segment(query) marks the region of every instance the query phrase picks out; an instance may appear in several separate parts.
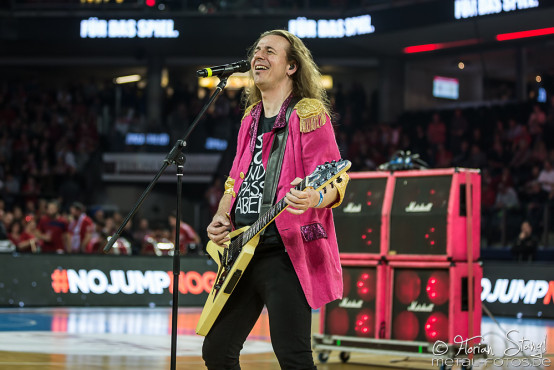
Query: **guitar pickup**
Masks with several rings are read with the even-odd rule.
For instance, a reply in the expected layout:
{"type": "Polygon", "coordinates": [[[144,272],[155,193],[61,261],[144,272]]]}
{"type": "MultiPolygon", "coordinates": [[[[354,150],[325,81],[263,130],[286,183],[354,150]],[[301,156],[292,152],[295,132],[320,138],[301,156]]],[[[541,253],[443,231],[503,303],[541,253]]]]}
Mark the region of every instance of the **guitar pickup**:
{"type": "Polygon", "coordinates": [[[233,290],[241,276],[243,272],[242,270],[236,270],[233,274],[229,279],[229,281],[224,291],[224,293],[229,294],[231,294],[233,290]]]}

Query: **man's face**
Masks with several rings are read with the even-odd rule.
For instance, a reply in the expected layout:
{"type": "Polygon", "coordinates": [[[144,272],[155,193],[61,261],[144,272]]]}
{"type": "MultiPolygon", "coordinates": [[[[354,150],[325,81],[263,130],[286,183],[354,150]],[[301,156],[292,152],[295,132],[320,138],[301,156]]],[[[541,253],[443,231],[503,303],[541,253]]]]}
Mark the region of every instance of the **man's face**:
{"type": "Polygon", "coordinates": [[[259,41],[255,49],[253,57],[251,61],[251,66],[256,86],[262,91],[269,89],[276,88],[286,83],[288,79],[287,72],[289,69],[289,64],[287,58],[287,52],[289,45],[288,41],[283,37],[275,35],[268,35],[259,41]]]}
{"type": "Polygon", "coordinates": [[[58,211],[58,206],[54,203],[49,203],[47,207],[47,213],[49,216],[53,216],[57,215],[58,211]]]}

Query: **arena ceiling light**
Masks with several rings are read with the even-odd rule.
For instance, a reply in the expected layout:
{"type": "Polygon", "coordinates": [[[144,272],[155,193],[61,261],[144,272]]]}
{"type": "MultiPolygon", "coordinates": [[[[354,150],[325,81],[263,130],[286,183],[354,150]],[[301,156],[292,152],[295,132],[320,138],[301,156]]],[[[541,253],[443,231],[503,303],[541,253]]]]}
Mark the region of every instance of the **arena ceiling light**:
{"type": "Polygon", "coordinates": [[[547,28],[537,29],[508,33],[500,34],[496,35],[496,41],[505,41],[517,39],[533,37],[554,34],[554,27],[547,28]]]}
{"type": "Polygon", "coordinates": [[[114,82],[117,84],[121,84],[137,82],[141,80],[141,76],[137,74],[133,75],[123,76],[121,76],[114,79],[114,82]]]}
{"type": "Polygon", "coordinates": [[[405,54],[434,51],[442,49],[472,45],[480,43],[481,39],[466,39],[468,40],[463,40],[447,42],[439,43],[426,44],[410,46],[404,48],[403,51],[405,54]]]}

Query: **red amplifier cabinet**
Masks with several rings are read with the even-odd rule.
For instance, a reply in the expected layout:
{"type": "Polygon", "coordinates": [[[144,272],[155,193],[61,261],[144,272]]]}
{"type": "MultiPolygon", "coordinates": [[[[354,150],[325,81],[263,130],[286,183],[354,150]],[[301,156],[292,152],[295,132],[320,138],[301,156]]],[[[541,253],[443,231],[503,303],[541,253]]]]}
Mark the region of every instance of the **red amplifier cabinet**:
{"type": "Polygon", "coordinates": [[[385,312],[386,331],[385,338],[394,340],[405,341],[434,342],[440,340],[446,343],[454,343],[454,338],[459,335],[464,340],[480,335],[481,311],[482,307],[480,297],[482,273],[482,267],[477,263],[420,262],[393,261],[386,268],[386,280],[389,285],[385,288],[386,294],[387,308],[385,312]],[[472,289],[468,289],[468,276],[473,276],[472,289]]]}
{"type": "Polygon", "coordinates": [[[327,335],[332,335],[365,338],[384,338],[386,325],[384,320],[385,308],[385,266],[379,261],[372,261],[343,261],[343,279],[344,289],[343,298],[327,304],[321,310],[321,319],[320,332],[327,335]]]}
{"type": "Polygon", "coordinates": [[[350,180],[343,203],[333,210],[333,214],[341,258],[360,259],[379,259],[381,255],[382,245],[387,245],[388,231],[388,223],[384,221],[383,209],[387,200],[386,195],[391,193],[386,189],[392,184],[389,172],[361,172],[357,173],[350,173],[350,180]]]}
{"type": "Polygon", "coordinates": [[[384,198],[392,197],[391,203],[385,202],[384,217],[387,221],[389,234],[387,238],[382,238],[389,243],[381,243],[381,253],[388,260],[400,260],[443,261],[447,260],[466,261],[476,261],[480,254],[480,201],[481,193],[479,170],[449,168],[433,170],[399,171],[392,174],[391,184],[386,191],[392,192],[384,198]]]}

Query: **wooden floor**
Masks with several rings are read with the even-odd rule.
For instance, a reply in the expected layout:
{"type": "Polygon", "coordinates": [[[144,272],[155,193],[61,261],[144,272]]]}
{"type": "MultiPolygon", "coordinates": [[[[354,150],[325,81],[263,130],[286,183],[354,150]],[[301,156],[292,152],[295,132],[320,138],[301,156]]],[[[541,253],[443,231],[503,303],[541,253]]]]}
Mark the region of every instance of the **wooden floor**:
{"type": "MultiPolygon", "coordinates": [[[[43,308],[39,309],[0,309],[0,370],[48,369],[170,369],[171,314],[168,308],[43,308]]],[[[417,369],[433,369],[430,359],[397,355],[373,354],[352,352],[347,363],[341,363],[338,351],[332,351],[325,363],[319,361],[320,351],[315,350],[313,355],[319,370],[388,369],[392,368],[417,369]]],[[[184,370],[203,369],[204,365],[200,355],[202,339],[194,334],[194,328],[199,315],[200,309],[179,309],[177,367],[184,370]]],[[[245,345],[241,359],[241,367],[245,370],[276,370],[280,368],[271,348],[267,318],[264,312],[245,345]]],[[[499,322],[505,328],[516,329],[532,342],[547,338],[546,356],[554,361],[550,355],[554,350],[550,334],[554,334],[554,326],[552,321],[510,319],[499,322]]],[[[502,337],[497,331],[500,325],[485,318],[482,332],[490,334],[495,338],[502,337]]],[[[513,367],[480,364],[476,369],[509,369],[513,367]]],[[[313,333],[319,333],[319,313],[313,313],[313,333]]]]}
{"type": "MultiPolygon", "coordinates": [[[[50,355],[8,352],[0,352],[0,369],[34,370],[41,369],[49,370],[68,369],[82,370],[87,369],[170,369],[170,358],[136,358],[120,356],[116,358],[109,356],[86,356],[70,357],[62,355],[50,355]]],[[[383,359],[376,356],[353,354],[351,360],[345,364],[341,363],[339,359],[331,359],[325,364],[316,363],[319,370],[362,370],[381,370],[394,368],[413,369],[431,369],[429,362],[416,359],[410,360],[397,359],[387,364],[383,359]],[[369,360],[372,364],[384,362],[387,366],[368,365],[369,360]]],[[[241,369],[246,370],[279,370],[280,368],[275,357],[269,354],[245,355],[241,360],[241,369]]],[[[188,370],[194,370],[206,368],[200,357],[177,357],[177,369],[188,370]]]]}

